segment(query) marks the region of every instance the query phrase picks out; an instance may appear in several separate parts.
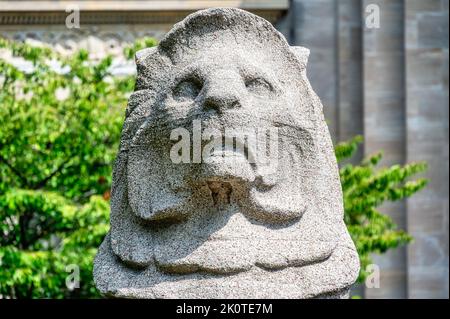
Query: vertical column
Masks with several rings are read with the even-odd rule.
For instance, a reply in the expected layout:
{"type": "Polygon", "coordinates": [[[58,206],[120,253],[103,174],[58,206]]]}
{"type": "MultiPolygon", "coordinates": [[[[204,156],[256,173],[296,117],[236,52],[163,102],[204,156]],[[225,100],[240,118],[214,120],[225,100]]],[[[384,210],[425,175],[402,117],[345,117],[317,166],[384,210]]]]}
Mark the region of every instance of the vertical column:
{"type": "MultiPolygon", "coordinates": [[[[405,162],[405,130],[404,75],[404,47],[403,0],[364,0],[362,9],[364,19],[366,5],[375,4],[380,7],[380,28],[368,29],[363,22],[363,73],[365,155],[382,150],[384,151],[384,158],[381,165],[390,165],[405,162]]],[[[374,262],[380,266],[381,273],[380,288],[366,289],[365,294],[366,298],[406,298],[406,248],[403,247],[374,258],[374,262]]],[[[387,204],[380,209],[391,216],[400,228],[406,229],[406,219],[405,202],[391,204],[387,204]]]]}
{"type": "Polygon", "coordinates": [[[449,42],[448,25],[449,21],[448,0],[427,1],[415,0],[407,0],[405,4],[406,78],[407,132],[407,161],[426,160],[430,168],[425,176],[431,181],[425,189],[408,200],[408,230],[416,239],[408,248],[408,290],[410,298],[448,298],[449,263],[449,240],[448,236],[449,226],[449,203],[448,199],[449,185],[449,155],[448,151],[449,139],[448,133],[449,109],[449,88],[448,84],[449,42]]]}
{"type": "MultiPolygon", "coordinates": [[[[337,57],[338,73],[338,95],[336,141],[342,141],[348,140],[357,135],[363,135],[363,98],[362,91],[363,85],[362,45],[361,0],[338,0],[337,17],[338,24],[337,33],[337,47],[338,53],[337,57]]],[[[353,295],[364,296],[364,285],[355,285],[352,290],[353,295]]],[[[356,163],[361,159],[364,149],[360,146],[358,153],[349,161],[356,163]]]]}
{"type": "Polygon", "coordinates": [[[284,18],[277,22],[277,29],[285,35],[291,45],[300,45],[308,47],[311,51],[308,67],[308,76],[313,87],[321,99],[324,106],[324,111],[333,140],[338,141],[346,140],[363,133],[362,112],[363,108],[362,89],[362,61],[361,8],[361,0],[321,0],[317,1],[307,0],[291,0],[288,13],[284,18]]]}
{"type": "MultiPolygon", "coordinates": [[[[348,140],[357,135],[363,135],[363,81],[362,49],[361,0],[339,0],[337,10],[337,41],[338,91],[337,124],[336,141],[343,141],[348,140]]],[[[364,296],[364,285],[355,285],[352,290],[353,295],[364,296]]],[[[357,154],[349,161],[356,164],[361,158],[363,153],[363,147],[360,147],[357,154]]]]}
{"type": "Polygon", "coordinates": [[[292,0],[290,10],[288,17],[290,26],[290,32],[285,31],[287,38],[291,41],[291,45],[299,45],[304,46],[310,49],[310,56],[307,70],[309,79],[313,88],[320,98],[323,104],[325,116],[333,139],[336,140],[338,122],[337,113],[337,64],[336,58],[337,54],[336,35],[337,21],[336,23],[337,7],[336,0],[292,0]]]}
{"type": "Polygon", "coordinates": [[[340,141],[347,140],[357,135],[363,134],[363,123],[362,118],[363,114],[362,77],[362,45],[361,4],[361,0],[340,0],[338,3],[338,29],[337,27],[338,39],[337,43],[338,53],[337,61],[338,69],[338,87],[337,132],[337,139],[340,141]]]}

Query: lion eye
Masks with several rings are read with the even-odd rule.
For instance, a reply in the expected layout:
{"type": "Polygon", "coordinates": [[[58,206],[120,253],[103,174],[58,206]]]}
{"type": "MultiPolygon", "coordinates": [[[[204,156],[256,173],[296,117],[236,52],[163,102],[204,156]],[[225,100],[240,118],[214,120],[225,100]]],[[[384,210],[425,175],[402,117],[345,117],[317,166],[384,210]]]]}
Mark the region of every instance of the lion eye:
{"type": "Polygon", "coordinates": [[[174,98],[178,101],[188,101],[193,100],[197,97],[200,92],[202,87],[201,84],[196,81],[190,80],[183,80],[176,86],[173,92],[173,94],[174,98]]]}
{"type": "Polygon", "coordinates": [[[272,86],[265,80],[261,78],[252,78],[254,79],[249,79],[245,84],[249,92],[253,93],[260,96],[264,96],[270,94],[273,90],[272,86]]]}

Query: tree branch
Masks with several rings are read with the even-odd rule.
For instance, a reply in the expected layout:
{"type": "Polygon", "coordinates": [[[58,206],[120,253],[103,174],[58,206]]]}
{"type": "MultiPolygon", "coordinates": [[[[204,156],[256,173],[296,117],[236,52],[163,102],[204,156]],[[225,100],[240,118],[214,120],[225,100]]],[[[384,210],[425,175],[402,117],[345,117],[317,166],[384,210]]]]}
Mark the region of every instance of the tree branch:
{"type": "Polygon", "coordinates": [[[33,190],[39,189],[45,186],[45,185],[48,181],[62,170],[69,161],[70,161],[71,157],[69,157],[62,163],[49,175],[40,181],[36,183],[35,184],[32,188],[33,190]]]}
{"type": "Polygon", "coordinates": [[[19,176],[19,178],[22,182],[28,189],[29,184],[27,179],[13,166],[1,155],[0,156],[0,161],[4,163],[18,178],[19,176]]]}

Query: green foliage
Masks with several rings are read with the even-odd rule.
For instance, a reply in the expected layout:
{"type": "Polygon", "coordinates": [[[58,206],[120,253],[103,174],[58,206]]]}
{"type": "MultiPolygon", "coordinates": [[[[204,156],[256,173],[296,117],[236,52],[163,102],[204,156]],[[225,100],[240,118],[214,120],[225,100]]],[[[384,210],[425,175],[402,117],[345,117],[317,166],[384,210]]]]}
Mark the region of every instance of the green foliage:
{"type": "Polygon", "coordinates": [[[153,47],[157,45],[157,40],[152,38],[143,38],[135,41],[135,43],[131,46],[124,49],[124,54],[127,59],[132,59],[134,56],[135,52],[145,48],[153,47]]]}
{"type": "MultiPolygon", "coordinates": [[[[382,158],[381,152],[364,159],[359,165],[346,164],[340,170],[340,175],[344,198],[345,215],[344,219],[349,231],[358,251],[361,263],[360,282],[367,277],[366,266],[372,263],[370,253],[383,253],[388,250],[411,241],[412,237],[404,231],[397,228],[391,217],[376,209],[386,201],[397,201],[409,197],[426,186],[426,179],[408,180],[411,176],[426,170],[426,163],[411,163],[403,166],[397,165],[379,169],[375,169],[382,158]]],[[[339,163],[353,156],[363,139],[360,135],[351,140],[338,144],[335,148],[335,153],[339,163]]]]}
{"type": "Polygon", "coordinates": [[[92,261],[98,246],[108,229],[108,217],[109,209],[107,201],[98,196],[92,196],[88,203],[80,207],[73,205],[65,198],[57,194],[43,191],[13,190],[2,197],[0,204],[2,230],[3,236],[0,251],[0,292],[3,297],[24,298],[40,298],[93,297],[98,295],[92,281],[92,261]],[[81,288],[70,291],[66,287],[66,277],[69,275],[67,265],[77,265],[80,270],[81,288]]]}
{"type": "Polygon", "coordinates": [[[4,78],[0,98],[0,160],[3,164],[0,168],[2,180],[0,190],[5,191],[4,187],[10,188],[41,189],[55,190],[70,198],[85,200],[92,194],[101,194],[109,189],[110,169],[120,132],[123,109],[126,102],[125,92],[117,91],[117,81],[109,81],[108,68],[111,64],[111,57],[107,57],[96,64],[89,63],[87,52],[82,50],[70,58],[62,58],[47,49],[0,40],[0,48],[11,44],[12,52],[32,62],[34,69],[30,72],[22,72],[4,60],[0,60],[0,70],[4,78]],[[57,72],[48,64],[51,59],[59,62],[62,68],[69,68],[70,72],[57,72]],[[63,100],[57,98],[57,94],[62,89],[68,90],[68,97],[63,100]]]}
{"type": "MultiPolygon", "coordinates": [[[[110,72],[112,57],[107,57],[95,63],[89,58],[89,53],[83,50],[67,57],[59,55],[49,48],[8,41],[0,38],[0,51],[9,50],[13,55],[29,62],[33,66],[29,71],[20,70],[5,59],[0,58],[0,179],[0,298],[61,298],[100,297],[92,282],[93,257],[109,227],[109,194],[112,164],[117,150],[127,96],[134,88],[134,77],[114,77],[110,72]],[[69,290],[66,286],[69,265],[78,265],[80,272],[80,289],[69,290]],[[67,92],[66,98],[57,97],[62,88],[67,92]]],[[[380,253],[410,241],[412,237],[397,228],[389,217],[375,209],[386,201],[394,201],[410,196],[425,186],[425,180],[408,181],[409,177],[424,170],[426,165],[419,163],[376,170],[381,157],[378,153],[355,166],[348,164],[340,169],[345,205],[345,221],[356,244],[362,263],[361,281],[365,277],[364,268],[370,261],[370,253],[380,253]]],[[[358,137],[336,147],[336,157],[341,161],[353,155],[362,139],[358,137]]],[[[126,58],[132,58],[136,50],[156,45],[155,39],[142,39],[123,51],[126,58]]]]}
{"type": "MultiPolygon", "coordinates": [[[[99,295],[92,282],[92,263],[96,250],[108,229],[109,197],[112,164],[117,149],[127,96],[134,88],[134,77],[114,77],[109,70],[113,59],[109,56],[94,63],[86,50],[81,50],[69,57],[61,56],[49,48],[33,46],[27,44],[0,39],[0,49],[33,66],[25,70],[19,69],[6,58],[0,58],[0,175],[0,298],[32,298],[95,297],[99,295]],[[71,291],[66,286],[66,277],[70,274],[67,265],[78,265],[80,272],[80,288],[71,291]]],[[[155,39],[141,39],[123,53],[128,57],[133,57],[135,49],[156,45],[155,39]]]]}

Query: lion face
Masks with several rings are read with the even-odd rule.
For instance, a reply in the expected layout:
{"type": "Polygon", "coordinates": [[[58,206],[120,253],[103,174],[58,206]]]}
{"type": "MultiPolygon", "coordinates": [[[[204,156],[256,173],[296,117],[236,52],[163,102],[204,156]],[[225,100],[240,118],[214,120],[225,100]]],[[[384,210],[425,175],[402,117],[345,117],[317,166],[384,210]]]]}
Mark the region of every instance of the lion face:
{"type": "MultiPolygon", "coordinates": [[[[314,251],[314,247],[305,247],[305,233],[300,228],[305,221],[300,221],[308,207],[308,194],[314,193],[316,181],[305,177],[305,172],[317,168],[316,178],[320,173],[320,167],[316,167],[315,150],[314,121],[307,118],[308,112],[302,112],[302,107],[296,104],[303,99],[302,92],[282,83],[287,81],[273,71],[281,68],[273,55],[257,48],[251,50],[240,44],[227,42],[228,46],[213,45],[213,50],[198,50],[196,54],[186,57],[173,66],[172,78],[164,92],[155,117],[150,116],[135,135],[128,157],[128,199],[132,213],[150,224],[155,221],[166,224],[153,233],[155,262],[166,272],[194,272],[200,270],[218,272],[236,272],[248,269],[257,264],[269,268],[282,267],[294,262],[300,264],[304,262],[303,257],[309,261],[328,257],[335,244],[333,232],[329,229],[325,241],[330,241],[325,251],[314,251]],[[181,162],[171,157],[171,150],[181,139],[172,140],[172,132],[181,129],[188,133],[181,138],[188,138],[187,146],[179,150],[188,153],[187,161],[181,162]],[[282,235],[290,242],[289,253],[293,254],[292,260],[281,257],[266,256],[274,252],[273,242],[282,235]],[[224,252],[221,259],[212,257],[216,250],[224,252]],[[250,53],[259,57],[260,61],[251,60],[250,53]],[[215,147],[205,151],[209,143],[213,143],[215,147]],[[223,140],[228,138],[234,140],[227,145],[223,140]],[[268,163],[258,161],[262,156],[268,163]]],[[[317,217],[317,222],[326,217],[313,209],[304,219],[317,217]]],[[[319,232],[315,236],[325,236],[319,232]]]]}

